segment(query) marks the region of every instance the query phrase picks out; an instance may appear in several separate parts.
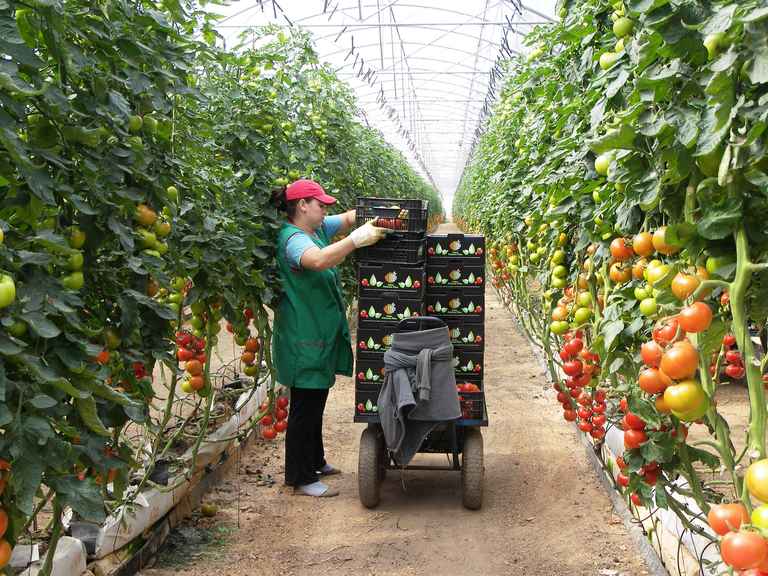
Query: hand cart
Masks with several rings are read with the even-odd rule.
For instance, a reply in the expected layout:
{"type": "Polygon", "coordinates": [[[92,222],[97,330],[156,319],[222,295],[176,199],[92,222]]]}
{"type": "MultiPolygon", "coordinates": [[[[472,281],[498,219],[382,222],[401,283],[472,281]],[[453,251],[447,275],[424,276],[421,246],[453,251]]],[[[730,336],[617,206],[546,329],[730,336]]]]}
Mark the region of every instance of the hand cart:
{"type": "MultiPolygon", "coordinates": [[[[480,426],[488,426],[488,420],[482,384],[479,391],[459,392],[462,414],[459,419],[441,422],[424,440],[418,453],[443,453],[452,455],[452,466],[439,466],[407,465],[406,469],[461,471],[463,505],[469,509],[478,509],[482,506],[484,465],[483,442],[480,426]]],[[[375,507],[379,502],[381,485],[388,469],[399,468],[394,462],[384,440],[380,415],[355,415],[355,422],[367,423],[367,428],[363,431],[360,442],[358,468],[358,488],[360,501],[367,508],[375,507]]],[[[409,331],[427,328],[446,327],[445,323],[437,317],[411,317],[400,321],[395,331],[409,331]]]]}

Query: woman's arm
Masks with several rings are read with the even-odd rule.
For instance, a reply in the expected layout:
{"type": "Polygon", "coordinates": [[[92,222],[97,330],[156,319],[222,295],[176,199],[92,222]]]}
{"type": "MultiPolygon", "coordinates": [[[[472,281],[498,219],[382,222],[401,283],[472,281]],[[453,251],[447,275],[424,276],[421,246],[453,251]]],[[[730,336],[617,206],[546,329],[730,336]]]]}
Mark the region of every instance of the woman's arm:
{"type": "Polygon", "coordinates": [[[354,209],[340,215],[342,223],[340,228],[338,232],[342,232],[346,231],[355,227],[356,219],[356,210],[354,209]]]}
{"type": "MultiPolygon", "coordinates": [[[[302,268],[318,271],[326,270],[338,264],[349,254],[355,249],[355,244],[348,235],[347,237],[321,249],[316,246],[311,247],[305,250],[301,257],[300,264],[302,268]]],[[[352,225],[354,226],[354,211],[350,211],[342,215],[343,222],[349,214],[352,213],[352,225]]],[[[346,229],[342,224],[342,230],[346,229]]]]}

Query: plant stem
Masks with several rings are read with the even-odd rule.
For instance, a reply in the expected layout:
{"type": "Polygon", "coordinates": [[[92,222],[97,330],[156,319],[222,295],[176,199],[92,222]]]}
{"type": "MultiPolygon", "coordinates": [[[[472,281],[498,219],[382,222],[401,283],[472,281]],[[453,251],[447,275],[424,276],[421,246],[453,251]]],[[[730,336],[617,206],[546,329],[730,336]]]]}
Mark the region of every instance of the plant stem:
{"type": "Polygon", "coordinates": [[[53,498],[53,518],[54,522],[49,543],[49,548],[46,555],[44,564],[40,574],[43,576],[50,576],[56,549],[61,533],[61,516],[62,508],[58,501],[58,498],[53,498]]]}

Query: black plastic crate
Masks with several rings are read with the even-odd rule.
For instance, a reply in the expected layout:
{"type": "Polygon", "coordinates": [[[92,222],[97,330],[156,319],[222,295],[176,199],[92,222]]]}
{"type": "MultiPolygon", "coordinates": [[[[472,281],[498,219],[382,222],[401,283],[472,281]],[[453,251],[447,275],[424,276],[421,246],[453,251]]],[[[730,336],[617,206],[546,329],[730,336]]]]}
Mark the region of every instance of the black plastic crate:
{"type": "Polygon", "coordinates": [[[483,264],[485,256],[485,236],[481,235],[449,234],[445,235],[427,235],[427,261],[443,259],[467,259],[478,261],[483,264]]]}
{"type": "Polygon", "coordinates": [[[378,216],[379,218],[378,225],[385,228],[390,228],[396,231],[426,233],[428,218],[428,200],[375,198],[361,197],[356,199],[356,228],[378,216]]]}
{"type": "Polygon", "coordinates": [[[484,355],[483,351],[465,349],[459,346],[454,346],[452,362],[457,382],[461,379],[467,379],[472,381],[483,378],[483,373],[484,355]]]}
{"type": "Polygon", "coordinates": [[[378,415],[378,408],[377,404],[378,400],[379,390],[355,390],[355,416],[367,416],[378,415]]]}
{"type": "Polygon", "coordinates": [[[461,420],[483,420],[485,411],[485,402],[483,384],[482,380],[473,381],[469,380],[461,380],[457,377],[457,386],[459,389],[459,399],[462,412],[461,420]],[[461,386],[466,383],[473,384],[481,389],[478,391],[462,391],[461,386]]]}
{"type": "Polygon", "coordinates": [[[473,292],[484,292],[485,267],[483,261],[478,259],[454,259],[446,260],[430,258],[426,266],[427,288],[427,293],[442,293],[452,288],[458,288],[468,293],[473,292]]]}
{"type": "Polygon", "coordinates": [[[384,292],[395,292],[406,298],[417,300],[422,298],[425,290],[425,265],[407,266],[388,262],[378,264],[360,265],[358,288],[358,296],[375,297],[384,292]]]}
{"type": "Polygon", "coordinates": [[[427,292],[426,298],[427,313],[431,316],[435,316],[444,320],[453,317],[458,317],[475,322],[483,322],[484,318],[484,293],[467,293],[460,289],[450,289],[443,293],[431,293],[427,292]]]}
{"type": "Polygon", "coordinates": [[[396,232],[385,239],[380,240],[373,245],[357,248],[355,254],[356,261],[363,263],[382,263],[415,264],[424,262],[426,253],[426,232],[396,232]]]}

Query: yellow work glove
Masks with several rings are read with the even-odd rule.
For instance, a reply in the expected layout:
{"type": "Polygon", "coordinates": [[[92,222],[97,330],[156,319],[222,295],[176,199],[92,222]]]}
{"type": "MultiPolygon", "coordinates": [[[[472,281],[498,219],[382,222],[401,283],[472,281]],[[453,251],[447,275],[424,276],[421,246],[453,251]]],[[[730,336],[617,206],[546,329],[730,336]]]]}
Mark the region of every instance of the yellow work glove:
{"type": "Polygon", "coordinates": [[[376,224],[378,221],[378,216],[372,220],[367,222],[362,226],[352,231],[349,235],[357,248],[371,245],[384,238],[386,238],[387,234],[391,234],[394,230],[386,228],[377,227],[376,224]]]}

